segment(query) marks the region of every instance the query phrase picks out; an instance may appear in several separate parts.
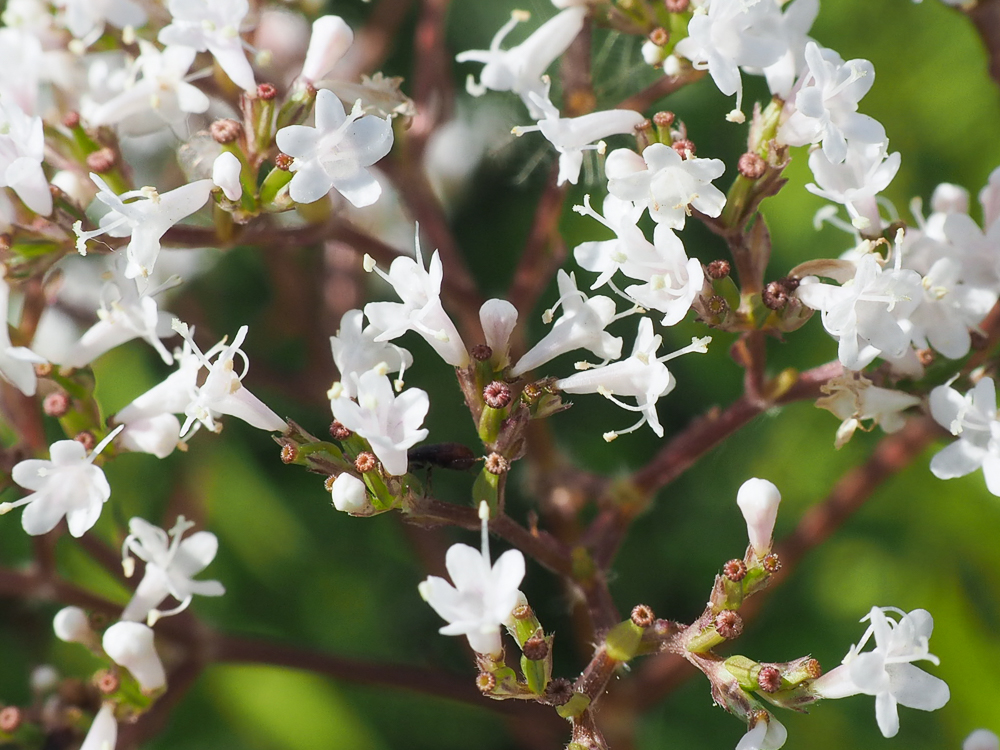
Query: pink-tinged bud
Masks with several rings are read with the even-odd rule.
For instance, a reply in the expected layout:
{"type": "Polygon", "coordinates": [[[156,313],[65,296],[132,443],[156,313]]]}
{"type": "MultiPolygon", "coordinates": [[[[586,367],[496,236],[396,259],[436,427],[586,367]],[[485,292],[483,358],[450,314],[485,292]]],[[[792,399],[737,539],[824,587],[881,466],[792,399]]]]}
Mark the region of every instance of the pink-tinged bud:
{"type": "Polygon", "coordinates": [[[342,473],[334,480],[331,491],[333,504],[337,510],[350,513],[362,510],[367,505],[367,496],[365,484],[359,479],[348,473],[342,473]]]}
{"type": "Polygon", "coordinates": [[[313,29],[301,74],[302,78],[309,81],[316,81],[321,79],[339,62],[353,42],[353,32],[344,20],[338,16],[329,15],[318,18],[313,24],[313,29]]]}
{"type": "Polygon", "coordinates": [[[105,652],[118,664],[126,668],[135,678],[144,692],[150,692],[164,686],[166,682],[166,675],[161,661],[155,649],[153,632],[151,628],[140,622],[121,621],[109,627],[105,633],[102,641],[105,652]]]}
{"type": "Polygon", "coordinates": [[[13,733],[20,727],[23,719],[23,715],[21,709],[15,706],[8,706],[0,710],[0,731],[7,733],[13,733]]]}
{"type": "Polygon", "coordinates": [[[750,545],[759,559],[765,556],[770,552],[773,529],[779,504],[781,499],[780,493],[774,484],[764,479],[754,478],[744,483],[738,491],[737,502],[746,520],[750,545]]]}

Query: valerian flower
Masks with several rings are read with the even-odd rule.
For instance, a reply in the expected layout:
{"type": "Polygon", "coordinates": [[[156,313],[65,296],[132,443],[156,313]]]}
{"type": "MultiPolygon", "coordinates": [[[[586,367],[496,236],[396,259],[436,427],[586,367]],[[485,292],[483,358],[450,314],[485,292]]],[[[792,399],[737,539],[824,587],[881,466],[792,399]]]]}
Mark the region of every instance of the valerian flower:
{"type": "Polygon", "coordinates": [[[354,37],[352,29],[340,16],[326,15],[316,19],[312,25],[312,31],[301,73],[299,78],[311,82],[318,81],[326,76],[343,57],[353,42],[354,37]]]}
{"type": "Polygon", "coordinates": [[[370,370],[376,370],[383,375],[393,372],[399,372],[398,382],[402,381],[404,371],[413,363],[412,355],[407,351],[388,342],[376,341],[377,336],[383,331],[372,325],[364,327],[363,310],[353,309],[343,315],[337,334],[330,337],[330,341],[334,364],[338,371],[340,379],[334,385],[329,394],[331,398],[343,396],[349,398],[356,397],[357,377],[370,370]]]}
{"type": "Polygon", "coordinates": [[[317,201],[335,189],[356,207],[368,206],[376,202],[381,194],[381,187],[376,179],[367,169],[386,155],[394,142],[389,118],[382,119],[373,115],[365,115],[359,99],[348,116],[339,97],[329,90],[322,89],[317,92],[315,104],[315,127],[291,124],[276,133],[276,142],[281,151],[295,158],[290,168],[294,175],[289,185],[289,195],[294,202],[307,204],[317,201]]]}
{"type": "Polygon", "coordinates": [[[813,151],[808,160],[816,183],[808,183],[805,188],[816,195],[845,206],[852,220],[853,226],[870,236],[880,234],[882,222],[875,196],[885,189],[893,179],[900,166],[900,156],[898,152],[887,154],[888,141],[849,148],[843,163],[834,163],[822,149],[813,151]]]}
{"type": "Polygon", "coordinates": [[[52,212],[53,204],[48,182],[42,168],[44,157],[44,137],[41,117],[27,115],[9,95],[0,95],[0,187],[10,187],[28,208],[38,214],[47,216],[52,212]]]}
{"type": "Polygon", "coordinates": [[[90,728],[79,750],[114,750],[117,740],[117,722],[115,717],[113,704],[105,703],[96,715],[90,728]]]}
{"type": "Polygon", "coordinates": [[[26,347],[16,347],[12,346],[6,322],[6,316],[9,305],[10,288],[4,277],[0,275],[0,336],[0,378],[13,385],[27,396],[34,396],[37,386],[37,378],[33,364],[45,363],[45,359],[36,354],[26,347]]]}
{"type": "Polygon", "coordinates": [[[20,462],[13,467],[11,477],[16,484],[32,492],[14,503],[0,503],[0,516],[18,507],[27,506],[22,515],[22,526],[27,534],[34,536],[50,532],[65,516],[71,536],[80,537],[96,523],[104,504],[110,497],[111,489],[102,469],[93,463],[96,458],[122,428],[110,432],[88,455],[83,444],[75,440],[57,441],[50,446],[50,459],[30,459],[20,462]]]}
{"type": "Polygon", "coordinates": [[[783,746],[787,738],[787,730],[773,715],[766,711],[759,711],[751,720],[751,726],[737,745],[735,750],[777,750],[783,746]]]}
{"type": "Polygon", "coordinates": [[[897,704],[928,711],[937,710],[948,702],[950,694],[947,684],[913,665],[915,660],[928,660],[937,665],[938,658],[929,653],[928,641],[933,629],[933,619],[926,610],[919,609],[906,613],[898,609],[873,607],[864,619],[870,623],[859,644],[851,647],[842,664],[813,682],[812,691],[821,698],[839,698],[862,693],[876,696],[876,717],[879,728],[885,737],[895,736],[899,728],[897,704]],[[874,635],[875,648],[867,652],[861,651],[874,635]],[[898,622],[886,616],[886,611],[899,614],[898,622]]]}
{"type": "Polygon", "coordinates": [[[248,0],[170,0],[167,6],[173,21],[160,31],[157,38],[161,44],[189,47],[198,51],[209,51],[232,81],[245,91],[253,91],[256,85],[253,71],[244,51],[240,33],[240,26],[249,10],[248,0]]]}
{"type": "Polygon", "coordinates": [[[145,562],[145,573],[129,603],[121,615],[122,620],[155,622],[159,617],[176,614],[187,607],[195,594],[205,596],[220,596],[226,592],[223,585],[216,580],[202,581],[193,580],[215,557],[218,547],[217,537],[209,531],[199,531],[182,540],[183,534],[195,525],[180,515],[174,527],[168,532],[136,516],[129,521],[129,533],[123,544],[123,568],[128,578],[134,573],[135,564],[134,555],[145,562]],[[170,595],[180,603],[171,610],[161,611],[156,609],[170,595]]]}
{"type": "Polygon", "coordinates": [[[764,557],[771,551],[773,529],[781,496],[776,486],[768,480],[757,478],[752,478],[741,485],[737,495],[737,503],[746,521],[750,545],[758,559],[764,557]]]}
{"type": "Polygon", "coordinates": [[[987,487],[992,494],[1000,496],[1000,422],[997,411],[995,381],[989,377],[984,377],[964,396],[949,385],[938,386],[932,390],[930,397],[931,412],[934,419],[959,439],[938,452],[932,459],[930,465],[931,472],[940,479],[948,479],[960,477],[982,468],[987,487]]]}
{"type": "Polygon", "coordinates": [[[354,513],[360,511],[370,505],[365,484],[358,478],[345,472],[337,476],[331,486],[331,496],[334,507],[341,512],[354,513]]]}
{"type": "Polygon", "coordinates": [[[525,575],[525,563],[523,555],[519,550],[507,550],[491,565],[488,538],[489,507],[483,502],[478,513],[482,522],[480,551],[461,543],[452,545],[446,554],[446,567],[453,583],[431,575],[420,584],[419,591],[423,599],[449,624],[441,628],[439,632],[445,635],[465,635],[472,649],[480,654],[499,656],[502,652],[500,627],[510,616],[519,599],[519,587],[525,575]]]}
{"type": "Polygon", "coordinates": [[[105,631],[102,641],[103,649],[114,662],[127,669],[135,678],[144,692],[149,693],[166,685],[166,675],[163,665],[155,648],[153,630],[146,625],[138,622],[121,621],[111,626],[105,631]]]}
{"type": "Polygon", "coordinates": [[[902,428],[906,420],[903,411],[919,404],[920,399],[902,391],[875,386],[872,382],[859,373],[847,372],[821,385],[821,391],[826,395],[816,400],[817,407],[826,409],[842,420],[835,437],[835,447],[839,449],[848,442],[859,427],[866,432],[878,424],[885,433],[893,433],[902,428]],[[870,420],[873,426],[867,427],[864,423],[870,420]]]}

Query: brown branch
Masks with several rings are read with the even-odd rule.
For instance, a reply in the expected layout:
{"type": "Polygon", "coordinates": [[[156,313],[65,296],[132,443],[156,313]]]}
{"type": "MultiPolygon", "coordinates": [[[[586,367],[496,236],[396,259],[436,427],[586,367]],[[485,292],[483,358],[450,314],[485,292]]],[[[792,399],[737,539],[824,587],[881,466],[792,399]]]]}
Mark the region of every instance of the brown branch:
{"type": "Polygon", "coordinates": [[[644,112],[657,102],[687,85],[695,82],[704,76],[706,71],[687,69],[674,76],[664,76],[642,90],[624,99],[616,107],[620,109],[630,109],[640,112],[644,112]]]}
{"type": "Polygon", "coordinates": [[[413,0],[382,0],[376,4],[365,25],[356,33],[354,42],[336,70],[338,77],[351,81],[364,73],[370,73],[380,67],[392,50],[401,26],[413,4],[413,0]]]}
{"type": "Polygon", "coordinates": [[[1000,0],[981,0],[967,9],[963,9],[972,21],[982,41],[987,53],[989,61],[988,66],[989,72],[994,81],[1000,84],[1000,0]]]}
{"type": "Polygon", "coordinates": [[[454,101],[453,80],[451,69],[451,56],[446,42],[445,27],[446,15],[450,0],[422,0],[422,7],[414,36],[415,65],[413,80],[413,97],[417,113],[408,132],[408,146],[413,149],[412,157],[415,162],[422,160],[425,145],[428,139],[440,124],[450,119],[454,101]]]}

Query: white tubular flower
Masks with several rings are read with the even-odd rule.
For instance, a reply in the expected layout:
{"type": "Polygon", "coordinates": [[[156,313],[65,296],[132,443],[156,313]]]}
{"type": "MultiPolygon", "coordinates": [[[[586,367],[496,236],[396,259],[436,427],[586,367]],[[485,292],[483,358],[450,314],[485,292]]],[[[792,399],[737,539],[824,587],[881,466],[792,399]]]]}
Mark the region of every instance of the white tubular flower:
{"type": "Polygon", "coordinates": [[[776,63],[787,51],[787,42],[781,33],[781,16],[776,3],[769,0],[713,0],[706,13],[696,12],[688,24],[688,36],[676,44],[676,52],[690,60],[696,69],[707,69],[720,92],[727,96],[736,95],[735,108],[726,118],[740,123],[745,119],[741,111],[742,101],[742,82],[739,68],[743,66],[760,69],[776,63]]]}
{"type": "Polygon", "coordinates": [[[632,110],[611,110],[594,112],[577,117],[562,118],[558,109],[550,102],[547,90],[544,96],[531,92],[527,95],[544,116],[535,126],[515,127],[512,131],[517,137],[529,132],[539,131],[560,153],[557,186],[567,182],[577,184],[582,164],[584,150],[597,150],[603,154],[604,144],[602,139],[611,135],[632,133],[637,125],[645,120],[643,115],[632,110]],[[598,145],[589,145],[599,141],[598,145]]]}
{"type": "Polygon", "coordinates": [[[352,29],[340,16],[327,15],[316,19],[313,23],[311,36],[300,76],[304,80],[312,82],[324,78],[343,57],[353,42],[354,36],[352,29]]]}
{"type": "Polygon", "coordinates": [[[53,620],[53,629],[55,634],[60,640],[70,643],[80,643],[88,646],[96,643],[96,636],[90,624],[88,616],[80,607],[68,606],[58,611],[53,620]]]}
{"type": "Polygon", "coordinates": [[[612,240],[590,241],[582,243],[574,249],[574,258],[580,266],[599,275],[591,286],[591,290],[601,287],[611,279],[616,271],[621,270],[633,278],[642,278],[625,269],[639,265],[631,259],[649,257],[656,252],[637,225],[645,208],[611,194],[605,197],[603,206],[604,216],[600,215],[592,208],[589,195],[584,195],[584,204],[574,206],[573,210],[579,214],[592,217],[616,234],[616,238],[612,240]]]}
{"type": "Polygon", "coordinates": [[[10,289],[5,279],[0,275],[0,336],[0,377],[17,388],[26,396],[34,396],[37,386],[37,378],[34,368],[34,364],[43,364],[46,360],[25,347],[15,347],[11,344],[9,331],[6,323],[10,289]]]}
{"type": "Polygon", "coordinates": [[[879,425],[885,433],[897,432],[905,423],[903,411],[921,403],[919,398],[897,390],[878,387],[859,373],[848,372],[829,381],[820,388],[826,395],[816,400],[816,406],[828,410],[843,421],[836,431],[835,446],[838,450],[848,442],[858,428],[868,431],[879,425]],[[863,424],[870,419],[873,425],[869,427],[863,424]]]}
{"type": "Polygon", "coordinates": [[[240,36],[240,26],[249,9],[248,0],[169,0],[168,9],[172,17],[172,23],[161,30],[157,38],[161,44],[189,47],[200,52],[209,51],[232,81],[245,91],[253,91],[256,86],[253,71],[245,54],[240,36]]]}
{"type": "Polygon", "coordinates": [[[822,698],[840,698],[861,693],[876,696],[876,718],[880,730],[886,738],[895,736],[899,728],[897,704],[926,711],[938,710],[948,702],[950,694],[947,684],[914,666],[911,662],[924,659],[938,665],[938,658],[928,652],[928,641],[933,629],[933,619],[926,610],[919,609],[906,613],[898,609],[873,607],[861,622],[868,620],[870,624],[858,645],[852,646],[841,665],[815,680],[811,686],[814,693],[822,698]],[[872,651],[861,652],[873,635],[876,645],[872,651]],[[898,622],[888,618],[886,612],[899,614],[898,622]]]}
{"type": "Polygon", "coordinates": [[[119,431],[120,426],[103,439],[88,456],[82,443],[74,440],[57,441],[50,446],[50,459],[30,459],[20,462],[13,467],[11,477],[16,484],[32,492],[14,503],[0,503],[0,516],[18,507],[26,505],[22,518],[22,526],[29,535],[35,536],[50,532],[65,516],[71,536],[80,537],[96,523],[104,504],[110,496],[111,489],[101,468],[93,464],[94,460],[119,431]]]}
{"type": "Polygon", "coordinates": [[[146,625],[138,622],[121,621],[111,626],[105,631],[102,641],[103,649],[113,661],[128,670],[135,678],[143,692],[149,693],[166,685],[166,676],[164,668],[155,648],[153,630],[146,625]]]}
{"type": "Polygon", "coordinates": [[[794,111],[778,130],[778,141],[797,146],[822,142],[822,150],[831,164],[840,164],[848,157],[848,141],[867,144],[880,144],[886,141],[885,128],[875,119],[857,112],[858,102],[867,93],[874,81],[874,67],[869,61],[860,59],[844,62],[834,51],[819,47],[815,42],[809,42],[804,49],[808,69],[803,78],[804,84],[794,97],[794,111]]]}
{"type": "Polygon", "coordinates": [[[657,224],[654,230],[653,252],[643,255],[637,254],[630,258],[632,262],[623,266],[622,270],[626,275],[642,280],[644,284],[632,285],[625,288],[626,294],[643,308],[665,313],[660,325],[667,326],[675,325],[683,319],[702,289],[705,277],[703,267],[697,258],[688,259],[683,243],[666,224],[657,224]]]}
{"type": "Polygon", "coordinates": [[[367,169],[388,153],[394,141],[390,120],[365,114],[360,100],[356,101],[349,116],[337,95],[325,88],[317,92],[315,103],[315,126],[292,125],[278,130],[275,141],[281,151],[295,158],[290,168],[294,175],[289,185],[289,195],[294,202],[306,204],[320,200],[334,188],[357,208],[374,204],[381,194],[381,185],[367,169]]]}
{"type": "Polygon", "coordinates": [[[758,559],[765,557],[771,551],[773,529],[781,496],[776,486],[768,480],[753,477],[742,484],[737,495],[737,503],[746,521],[750,545],[758,559]]]}
{"type": "Polygon", "coordinates": [[[365,262],[366,270],[373,271],[390,284],[402,303],[382,302],[367,303],[363,312],[373,326],[382,332],[374,338],[375,342],[392,340],[411,330],[420,334],[450,366],[463,367],[469,363],[469,354],[456,327],[444,310],[440,298],[443,270],[438,250],[432,254],[428,267],[425,271],[418,233],[415,242],[415,259],[400,256],[394,259],[387,274],[378,269],[369,257],[365,262]]]}
{"type": "Polygon", "coordinates": [[[604,330],[616,318],[614,301],[609,298],[600,295],[589,298],[577,288],[575,276],[559,270],[556,278],[560,296],[554,307],[546,311],[544,318],[548,322],[557,308],[562,307],[563,313],[547,334],[518,361],[511,371],[512,376],[517,377],[544,364],[562,354],[578,349],[586,349],[605,361],[617,359],[621,356],[622,340],[604,330]]]}
{"type": "Polygon", "coordinates": [[[852,220],[853,226],[871,236],[879,234],[883,226],[875,196],[886,188],[895,176],[900,166],[900,154],[896,152],[890,155],[886,154],[888,141],[848,148],[844,163],[833,163],[822,150],[812,151],[808,161],[816,183],[808,183],[805,188],[816,195],[845,206],[852,220]]]}
{"type": "Polygon", "coordinates": [[[962,750],[1000,750],[1000,738],[988,729],[977,729],[968,735],[964,741],[962,746],[962,750]]]}
{"type": "Polygon", "coordinates": [[[510,616],[519,599],[519,587],[525,575],[525,560],[520,550],[507,550],[491,565],[488,540],[488,525],[489,509],[483,501],[479,513],[482,523],[480,551],[461,543],[452,545],[446,555],[446,567],[453,583],[431,575],[418,586],[421,597],[449,624],[438,630],[443,635],[465,635],[472,649],[478,653],[498,657],[503,651],[500,627],[510,616]]]}
{"type": "Polygon", "coordinates": [[[53,205],[48,183],[42,168],[44,157],[44,137],[41,117],[29,117],[9,95],[0,95],[0,187],[10,187],[29,209],[40,215],[47,216],[52,212],[53,205]]]}
{"type": "Polygon", "coordinates": [[[147,187],[117,195],[98,174],[91,173],[90,177],[100,190],[95,198],[112,209],[100,219],[100,228],[91,232],[82,231],[82,222],[78,221],[72,226],[77,236],[77,251],[86,256],[86,242],[105,233],[115,237],[132,237],[126,248],[127,265],[124,274],[126,278],[148,277],[154,266],[160,250],[160,239],[173,225],[201,208],[206,202],[214,185],[210,179],[194,181],[160,195],[155,188],[147,187]],[[131,198],[137,199],[126,203],[131,198]]]}
{"type": "Polygon", "coordinates": [[[860,370],[881,354],[892,359],[902,357],[909,346],[910,338],[900,324],[918,305],[923,295],[920,276],[916,271],[900,268],[897,248],[897,267],[886,271],[880,266],[874,253],[868,253],[858,260],[853,278],[845,280],[841,287],[818,283],[815,277],[806,277],[795,293],[806,306],[822,311],[823,328],[839,342],[838,356],[844,367],[853,370],[860,370]]]}
{"type": "Polygon", "coordinates": [[[343,316],[337,334],[330,337],[333,360],[340,377],[328,394],[331,399],[343,397],[356,398],[357,377],[370,370],[376,370],[383,375],[393,372],[401,373],[398,382],[402,382],[404,370],[412,365],[412,355],[406,350],[387,342],[375,341],[382,331],[374,326],[363,327],[363,312],[357,309],[347,311],[343,316]]]}
{"type": "Polygon", "coordinates": [[[498,299],[489,299],[480,308],[480,320],[484,333],[485,343],[493,352],[491,359],[497,369],[504,369],[510,365],[509,348],[509,340],[517,322],[518,314],[516,309],[509,301],[498,299]]]}
{"type": "Polygon", "coordinates": [[[632,352],[627,359],[600,367],[585,370],[555,382],[554,386],[567,393],[599,393],[627,411],[640,411],[642,415],[637,423],[626,429],[605,433],[604,438],[609,441],[621,434],[627,434],[647,423],[658,436],[663,437],[663,429],[659,422],[656,410],[657,399],[671,392],[677,383],[664,362],[691,351],[704,352],[710,339],[694,340],[691,346],[662,357],[656,357],[662,339],[658,334],[654,334],[651,319],[644,317],[640,321],[632,352]],[[636,406],[621,402],[617,396],[635,397],[636,406]]]}
{"type": "Polygon", "coordinates": [[[608,156],[605,169],[609,180],[608,191],[620,199],[648,207],[650,215],[657,223],[662,223],[673,229],[682,229],[692,208],[712,217],[719,217],[725,204],[725,195],[710,182],[723,174],[725,166],[721,160],[696,158],[684,159],[673,148],[657,142],[647,147],[640,156],[629,149],[617,149],[608,156]]]}
{"type": "Polygon", "coordinates": [[[735,750],[777,750],[783,746],[787,738],[787,730],[770,712],[762,711],[751,717],[752,725],[737,745],[735,750]]]}
{"type": "Polygon", "coordinates": [[[420,389],[410,388],[396,396],[388,378],[371,369],[357,379],[357,402],[344,398],[334,399],[331,403],[334,418],[346,427],[369,441],[372,450],[381,462],[386,472],[392,475],[404,475],[407,470],[407,449],[426,438],[429,430],[420,428],[429,408],[429,399],[427,393],[420,389]]]}
{"type": "Polygon", "coordinates": [[[193,340],[191,332],[185,324],[175,321],[175,328],[188,342],[192,352],[209,372],[204,381],[184,410],[186,418],[181,430],[181,437],[187,435],[192,426],[197,423],[214,432],[220,431],[222,427],[215,421],[219,416],[228,415],[236,417],[259,429],[280,432],[286,429],[287,423],[241,384],[249,369],[249,360],[240,347],[248,332],[248,326],[241,326],[231,344],[226,345],[224,340],[203,355],[193,340]],[[242,360],[244,367],[238,376],[234,371],[234,361],[237,356],[242,360]],[[214,362],[209,358],[218,351],[214,362]]]}
{"type": "Polygon", "coordinates": [[[174,527],[168,532],[136,516],[129,521],[129,533],[123,544],[123,569],[130,578],[135,568],[134,555],[146,563],[144,576],[121,616],[121,620],[138,622],[146,619],[151,626],[160,617],[176,614],[186,609],[195,594],[205,596],[222,596],[225,592],[223,585],[216,580],[196,581],[192,577],[202,571],[215,557],[218,547],[217,537],[209,531],[199,531],[182,540],[183,534],[195,525],[180,515],[174,527]],[[175,608],[165,611],[155,609],[170,595],[180,603],[175,608]]]}
{"type": "Polygon", "coordinates": [[[542,95],[545,89],[542,76],[554,60],[566,50],[582,29],[587,11],[586,7],[569,7],[545,22],[522,43],[508,50],[501,50],[500,46],[504,39],[519,22],[527,20],[530,16],[526,11],[514,11],[509,21],[503,25],[491,41],[489,50],[471,50],[459,53],[456,57],[457,62],[480,62],[485,64],[477,84],[471,75],[467,80],[467,91],[474,96],[481,96],[486,90],[501,91],[511,91],[519,95],[527,106],[532,117],[543,117],[542,113],[528,96],[532,92],[542,95]]]}
{"type": "Polygon", "coordinates": [[[959,439],[939,452],[931,459],[930,470],[939,479],[948,479],[960,477],[982,468],[987,487],[992,494],[1000,496],[1000,423],[997,412],[995,383],[991,377],[983,377],[974,387],[963,396],[948,385],[938,386],[932,390],[929,401],[933,418],[959,439]]]}
{"type": "Polygon", "coordinates": [[[242,185],[240,181],[241,165],[239,158],[231,152],[225,150],[213,161],[212,182],[221,189],[228,200],[236,202],[241,198],[243,192],[242,185]]]}
{"type": "Polygon", "coordinates": [[[337,476],[331,487],[332,503],[337,510],[348,513],[356,513],[369,505],[366,486],[363,481],[346,472],[337,476]]]}
{"type": "Polygon", "coordinates": [[[105,703],[96,715],[92,724],[79,750],[114,750],[117,740],[117,722],[114,715],[114,709],[112,703],[105,703]]]}

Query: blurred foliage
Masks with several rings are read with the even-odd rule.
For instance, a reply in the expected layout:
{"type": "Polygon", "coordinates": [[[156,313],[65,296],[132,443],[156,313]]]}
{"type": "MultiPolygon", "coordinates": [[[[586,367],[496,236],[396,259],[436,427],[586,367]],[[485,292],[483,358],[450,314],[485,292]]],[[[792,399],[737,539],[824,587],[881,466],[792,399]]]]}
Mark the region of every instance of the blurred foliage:
{"type": "MultiPolygon", "coordinates": [[[[178,511],[194,517],[220,537],[220,552],[208,572],[229,589],[222,599],[198,599],[192,608],[214,628],[381,662],[434,665],[473,679],[463,639],[438,637],[439,620],[417,595],[416,585],[426,574],[417,535],[393,514],[363,521],[334,512],[320,478],[281,464],[269,437],[229,419],[223,436],[197,435],[188,453],[160,461],[145,455],[125,456],[107,468],[114,495],[94,533],[117,548],[117,532],[134,513],[169,525],[178,511]]],[[[823,547],[811,552],[734,645],[734,652],[773,662],[811,653],[831,669],[865,628],[857,621],[873,604],[930,609],[936,620],[931,649],[942,661],[932,672],[949,682],[953,698],[943,710],[930,714],[903,708],[899,737],[884,741],[875,724],[873,700],[864,696],[821,704],[807,717],[781,712],[792,749],[958,748],[971,729],[984,726],[1000,733],[995,666],[1000,663],[1000,501],[986,492],[980,473],[945,483],[931,477],[925,456],[890,481],[823,547]]],[[[903,166],[885,196],[906,216],[912,196],[928,198],[936,183],[949,180],[977,192],[1000,159],[1000,103],[978,39],[967,19],[938,2],[826,0],[811,35],[843,56],[872,59],[878,79],[860,108],[883,123],[903,166]]],[[[745,548],[745,530],[734,501],[738,486],[751,475],[769,478],[783,491],[776,538],[786,535],[848,468],[867,459],[881,434],[860,434],[839,453],[832,448],[836,419],[806,402],[759,417],[661,493],[651,511],[635,525],[616,563],[612,591],[622,611],[646,602],[662,617],[684,620],[700,612],[717,569],[745,548]]],[[[210,667],[173,713],[171,723],[150,748],[240,748],[259,750],[514,747],[514,735],[485,700],[480,708],[267,667],[226,664],[210,667]]],[[[228,252],[189,291],[182,304],[198,308],[219,335],[250,323],[249,351],[257,352],[247,383],[263,400],[320,435],[331,419],[322,390],[306,393],[294,385],[307,365],[332,378],[331,359],[308,360],[307,329],[288,336],[270,288],[268,249],[228,252]]],[[[503,292],[554,156],[528,137],[494,143],[453,217],[455,231],[486,294],[503,292]]],[[[26,676],[37,664],[53,663],[64,673],[86,676],[89,664],[76,648],[51,643],[53,604],[4,600],[0,620],[0,695],[10,702],[28,699],[26,676]]],[[[601,432],[628,424],[631,417],[594,395],[551,421],[560,445],[574,462],[610,475],[624,474],[646,462],[661,445],[648,428],[605,445],[601,432]]],[[[825,202],[802,189],[810,177],[801,148],[788,168],[789,186],[763,206],[776,245],[769,275],[776,278],[805,258],[839,256],[850,239],[834,228],[813,229],[812,216],[825,202]]],[[[637,747],[732,748],[745,728],[711,704],[705,682],[695,676],[641,720],[637,747]]],[[[672,364],[679,387],[659,404],[668,437],[709,406],[728,404],[740,394],[741,373],[728,357],[726,336],[719,336],[708,355],[686,357],[672,364]]],[[[731,175],[745,130],[722,119],[732,104],[706,79],[660,104],[685,121],[701,155],[723,158],[731,175]]],[[[420,340],[405,342],[418,356],[407,382],[431,392],[431,440],[473,440],[457,387],[420,340]]],[[[156,356],[136,341],[103,357],[96,368],[102,402],[109,414],[164,375],[156,356]]],[[[600,32],[595,43],[598,100],[608,106],[656,75],[642,66],[635,41],[600,32]]],[[[544,570],[530,563],[525,588],[547,629],[557,632],[557,667],[572,678],[586,661],[573,644],[567,596],[544,570]]],[[[447,39],[452,51],[484,47],[515,5],[508,0],[452,0],[447,39]]],[[[783,343],[769,342],[772,368],[809,367],[836,356],[817,319],[783,343]]],[[[63,538],[58,560],[66,576],[124,604],[129,593],[63,538]]],[[[0,562],[11,566],[29,558],[30,545],[13,516],[0,523],[0,562]]],[[[692,226],[683,235],[689,251],[706,262],[725,253],[718,240],[692,226]]],[[[435,473],[434,494],[462,503],[473,477],[435,473]]],[[[592,224],[566,209],[561,226],[569,248],[591,234],[592,224]]],[[[510,507],[522,518],[534,506],[515,470],[510,507]]],[[[409,76],[412,62],[407,43],[390,58],[386,74],[409,76]]],[[[670,346],[680,346],[705,329],[687,322],[666,334],[670,346]]],[[[566,207],[602,189],[591,164],[591,181],[572,192],[566,207]]],[[[473,535],[439,530],[430,542],[443,555],[444,543],[473,535]]],[[[548,2],[529,0],[534,22],[554,12],[548,2]]],[[[761,81],[747,78],[748,101],[765,96],[761,81]]],[[[357,2],[342,12],[359,22],[369,8],[357,2]]],[[[503,129],[527,120],[517,105],[503,129]]],[[[454,66],[457,86],[475,67],[454,66]]],[[[635,324],[625,320],[619,332],[630,342],[635,324]]]]}

